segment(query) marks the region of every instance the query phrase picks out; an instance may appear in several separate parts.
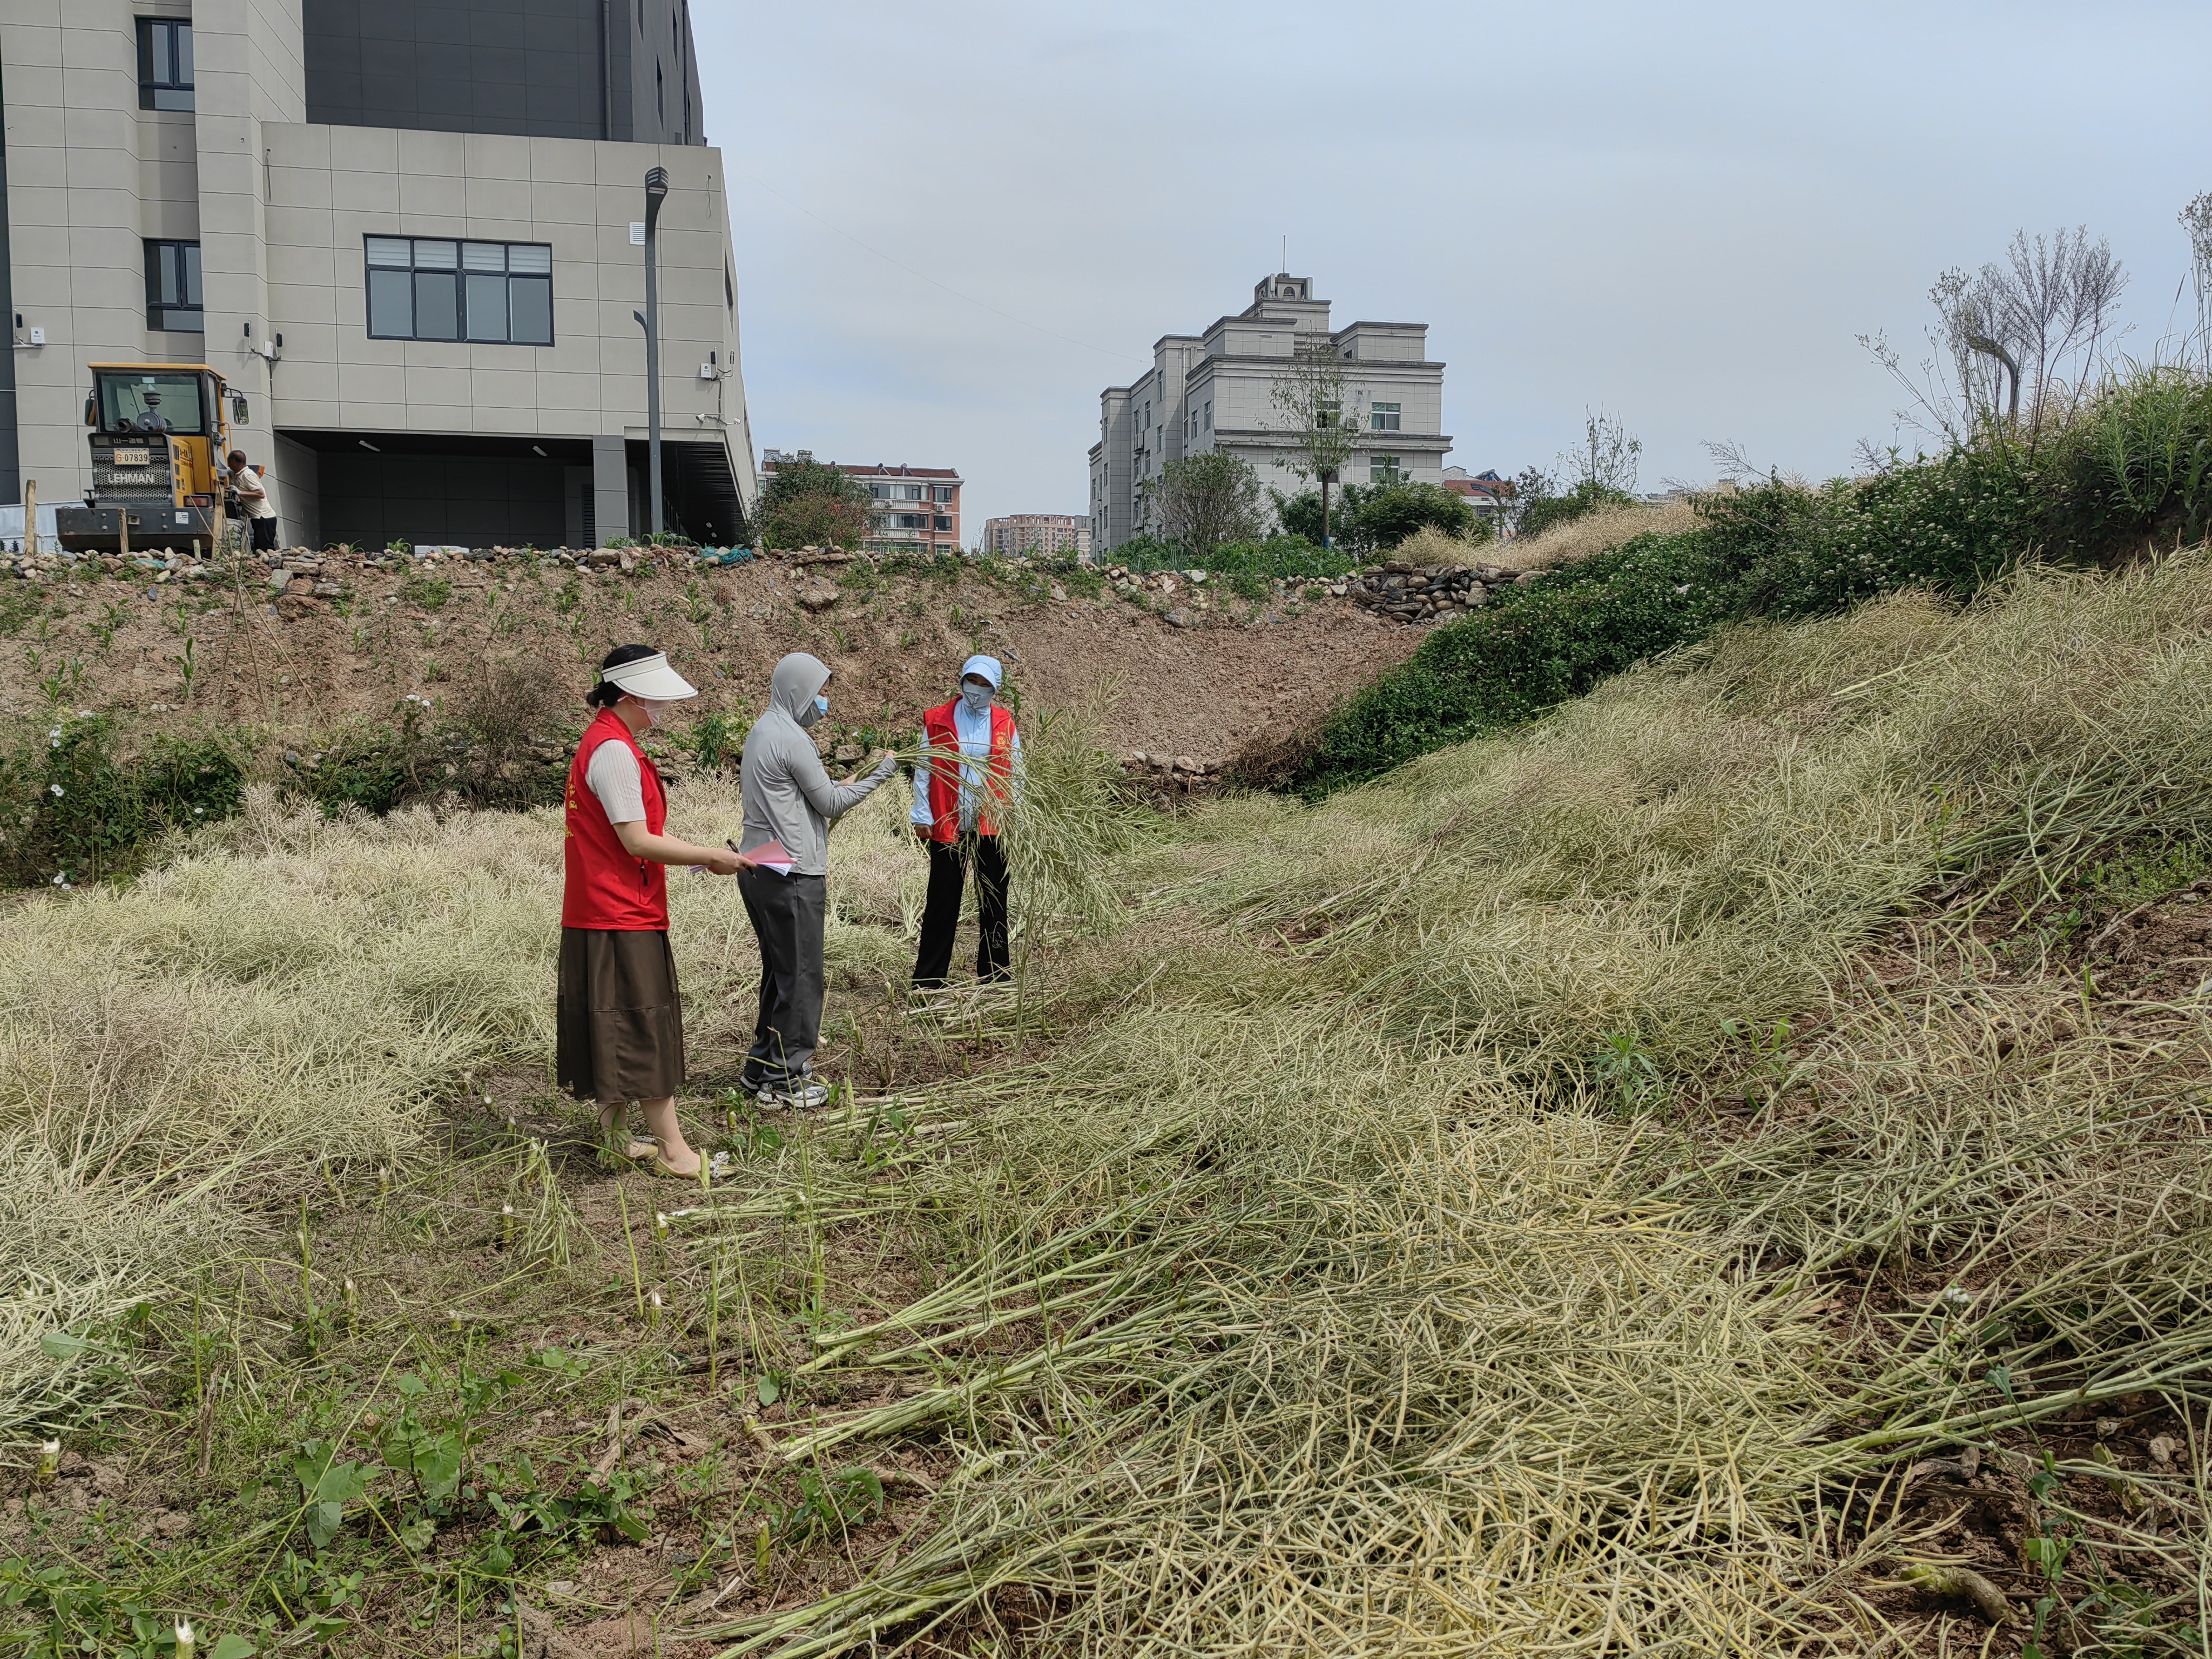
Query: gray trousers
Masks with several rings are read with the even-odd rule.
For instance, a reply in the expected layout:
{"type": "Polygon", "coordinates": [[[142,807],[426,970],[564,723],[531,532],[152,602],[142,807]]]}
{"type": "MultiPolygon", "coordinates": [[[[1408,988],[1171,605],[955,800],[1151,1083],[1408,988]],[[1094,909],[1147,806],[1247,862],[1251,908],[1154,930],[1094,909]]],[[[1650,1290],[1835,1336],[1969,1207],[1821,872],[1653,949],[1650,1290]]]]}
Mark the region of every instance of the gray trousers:
{"type": "Polygon", "coordinates": [[[823,952],[826,902],[826,878],[819,876],[781,875],[765,870],[740,871],[737,882],[758,945],[762,969],[755,1036],[743,1073],[743,1084],[750,1091],[805,1076],[817,1046],[824,999],[823,952]]]}

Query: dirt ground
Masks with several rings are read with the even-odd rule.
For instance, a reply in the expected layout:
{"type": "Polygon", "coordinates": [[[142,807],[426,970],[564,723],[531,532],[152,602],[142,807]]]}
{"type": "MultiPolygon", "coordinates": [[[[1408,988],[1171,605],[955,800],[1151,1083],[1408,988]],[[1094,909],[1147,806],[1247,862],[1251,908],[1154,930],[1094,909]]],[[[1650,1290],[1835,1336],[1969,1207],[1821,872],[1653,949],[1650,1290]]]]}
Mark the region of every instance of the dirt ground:
{"type": "Polygon", "coordinates": [[[1048,574],[974,562],[940,574],[882,571],[864,563],[809,565],[774,558],[720,569],[641,562],[632,572],[580,570],[539,556],[392,566],[329,554],[277,593],[268,561],[235,561],[197,577],[88,560],[37,579],[0,580],[0,688],[18,708],[66,705],[110,713],[137,730],[241,721],[281,741],[353,716],[386,717],[410,695],[436,700],[485,662],[532,659],[553,665],[581,696],[608,647],[639,640],[662,646],[704,693],[685,713],[748,718],[763,705],[769,671],[783,653],[809,649],[832,665],[832,726],[898,739],[924,708],[952,694],[963,659],[978,650],[1001,657],[1021,708],[1068,708],[1104,687],[1115,693],[1101,737],[1116,750],[1219,760],[1261,733],[1300,724],[1411,652],[1425,631],[1377,620],[1316,585],[1249,603],[1185,586],[1171,601],[1091,578],[1073,592],[1048,574]]]}

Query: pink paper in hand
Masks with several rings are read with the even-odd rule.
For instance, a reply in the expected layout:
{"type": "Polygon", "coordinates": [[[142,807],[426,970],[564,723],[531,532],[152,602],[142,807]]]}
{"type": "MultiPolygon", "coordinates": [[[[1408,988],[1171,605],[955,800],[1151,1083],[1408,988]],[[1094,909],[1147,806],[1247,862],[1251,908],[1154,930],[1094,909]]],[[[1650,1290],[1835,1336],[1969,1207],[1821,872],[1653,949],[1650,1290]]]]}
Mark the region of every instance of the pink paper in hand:
{"type": "Polygon", "coordinates": [[[755,862],[756,866],[771,870],[780,874],[788,875],[795,867],[795,859],[779,841],[773,840],[746,851],[741,855],[755,862]]]}

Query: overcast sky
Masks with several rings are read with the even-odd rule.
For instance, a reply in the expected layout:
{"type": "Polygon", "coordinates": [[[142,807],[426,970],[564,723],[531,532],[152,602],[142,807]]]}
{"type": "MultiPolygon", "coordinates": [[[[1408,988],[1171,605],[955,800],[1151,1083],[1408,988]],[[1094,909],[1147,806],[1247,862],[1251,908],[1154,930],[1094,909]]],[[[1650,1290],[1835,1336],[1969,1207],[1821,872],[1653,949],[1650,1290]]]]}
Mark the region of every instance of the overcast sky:
{"type": "Polygon", "coordinates": [[[844,461],[956,466],[966,480],[964,537],[1001,513],[1085,513],[1100,390],[1144,373],[1153,341],[1242,308],[1289,236],[1289,269],[1312,276],[1336,319],[1423,320],[1444,375],[1448,464],[1510,474],[1577,441],[1586,405],[1618,413],[1644,441],[1643,487],[1712,476],[1703,440],[1733,439],[1757,459],[1820,477],[1849,471],[1856,440],[1892,441],[1899,397],[1854,337],[1882,328],[1912,358],[1925,355],[1926,289],[1942,268],[1997,258],[2012,231],[2086,223],[2130,268],[2128,349],[2148,354],[2172,324],[2188,248],[2175,214],[2212,180],[2212,8],[2203,4],[1607,5],[1119,3],[725,5],[695,6],[709,141],[723,149],[736,238],[744,371],[755,442],[844,461]]]}

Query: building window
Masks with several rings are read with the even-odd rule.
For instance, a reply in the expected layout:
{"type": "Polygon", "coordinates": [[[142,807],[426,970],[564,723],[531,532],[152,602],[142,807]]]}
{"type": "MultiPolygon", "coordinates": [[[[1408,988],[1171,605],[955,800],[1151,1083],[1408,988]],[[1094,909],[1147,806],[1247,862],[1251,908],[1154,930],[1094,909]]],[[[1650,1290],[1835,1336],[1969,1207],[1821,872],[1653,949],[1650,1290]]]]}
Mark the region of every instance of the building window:
{"type": "Polygon", "coordinates": [[[938,514],[934,516],[934,527],[936,531],[949,532],[954,529],[953,519],[949,515],[938,514]]]}
{"type": "Polygon", "coordinates": [[[936,503],[945,504],[951,502],[955,495],[955,488],[951,486],[933,486],[933,499],[936,503]]]}
{"type": "Polygon", "coordinates": [[[1322,401],[1316,406],[1316,426],[1320,428],[1333,428],[1338,426],[1341,419],[1341,404],[1334,401],[1322,401]]]}
{"type": "Polygon", "coordinates": [[[203,332],[204,328],[200,244],[197,241],[149,240],[144,243],[149,329],[203,332]]]}
{"type": "Polygon", "coordinates": [[[192,26],[189,21],[143,17],[137,19],[139,76],[142,109],[189,112],[195,110],[192,26]]]}
{"type": "Polygon", "coordinates": [[[1399,458],[1394,455],[1375,454],[1370,456],[1370,484],[1395,483],[1402,480],[1399,458]]]}
{"type": "Polygon", "coordinates": [[[370,236],[366,239],[368,332],[370,337],[539,345],[553,345],[550,246],[370,236]]]}
{"type": "Polygon", "coordinates": [[[1376,431],[1400,431],[1401,425],[1401,405],[1396,402],[1377,402],[1370,404],[1370,429],[1376,431]]]}
{"type": "Polygon", "coordinates": [[[1213,429],[1212,416],[1211,400],[1206,400],[1204,404],[1204,429],[1209,433],[1213,429]]]}
{"type": "Polygon", "coordinates": [[[924,530],[928,528],[930,515],[913,513],[903,513],[896,515],[897,527],[902,530],[924,530]]]}

